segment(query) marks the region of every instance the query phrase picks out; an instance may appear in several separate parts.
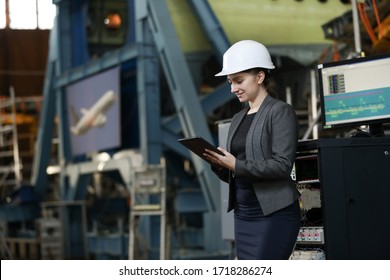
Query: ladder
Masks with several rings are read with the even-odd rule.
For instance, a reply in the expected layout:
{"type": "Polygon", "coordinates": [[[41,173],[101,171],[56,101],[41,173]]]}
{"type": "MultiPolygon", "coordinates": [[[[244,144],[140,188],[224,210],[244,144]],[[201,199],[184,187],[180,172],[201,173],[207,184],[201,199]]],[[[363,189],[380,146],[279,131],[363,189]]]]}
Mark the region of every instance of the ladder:
{"type": "MultiPolygon", "coordinates": [[[[0,99],[0,187],[7,187],[16,186],[20,184],[22,180],[21,165],[18,143],[17,125],[16,114],[16,104],[14,87],[10,86],[10,97],[7,99],[0,99]]],[[[6,189],[1,189],[2,194],[6,189]]]]}
{"type": "Polygon", "coordinates": [[[5,232],[4,234],[5,228],[5,226],[2,222],[0,225],[0,256],[2,260],[7,260],[5,259],[12,260],[13,258],[8,245],[5,238],[5,232]]]}
{"type": "Polygon", "coordinates": [[[161,165],[147,165],[135,169],[133,175],[133,185],[130,189],[131,201],[129,217],[129,259],[131,260],[135,259],[136,253],[136,233],[140,218],[143,216],[160,216],[160,249],[159,254],[160,260],[164,260],[166,256],[165,250],[166,246],[166,203],[165,168],[161,165]]]}

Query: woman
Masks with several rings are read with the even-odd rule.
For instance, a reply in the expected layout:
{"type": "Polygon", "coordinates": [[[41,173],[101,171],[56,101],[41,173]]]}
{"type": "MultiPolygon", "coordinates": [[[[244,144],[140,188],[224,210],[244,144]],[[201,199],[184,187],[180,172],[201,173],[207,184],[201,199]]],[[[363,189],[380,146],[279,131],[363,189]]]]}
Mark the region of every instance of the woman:
{"type": "Polygon", "coordinates": [[[221,180],[229,183],[229,200],[228,211],[234,210],[234,224],[236,255],[238,259],[288,259],[293,250],[300,227],[300,221],[299,194],[290,175],[293,167],[298,139],[298,124],[295,112],[291,106],[286,103],[271,96],[272,92],[270,78],[270,70],[275,68],[268,51],[264,45],[252,40],[244,40],[232,45],[225,53],[223,57],[223,70],[215,76],[227,76],[227,80],[231,86],[231,92],[235,94],[241,103],[249,104],[232,118],[227,139],[226,150],[220,147],[224,157],[206,149],[206,155],[213,163],[212,168],[221,180]]]}

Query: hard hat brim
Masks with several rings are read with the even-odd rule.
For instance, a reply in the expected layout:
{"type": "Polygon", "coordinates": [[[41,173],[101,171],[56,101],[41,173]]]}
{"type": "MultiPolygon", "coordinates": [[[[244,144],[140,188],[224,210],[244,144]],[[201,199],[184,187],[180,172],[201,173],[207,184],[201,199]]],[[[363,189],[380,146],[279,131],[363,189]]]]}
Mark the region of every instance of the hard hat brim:
{"type": "Polygon", "coordinates": [[[229,71],[226,71],[222,70],[222,71],[214,75],[217,76],[226,76],[231,74],[235,74],[233,73],[229,73],[229,71]]]}
{"type": "Polygon", "coordinates": [[[225,76],[241,72],[251,69],[258,68],[270,69],[269,70],[275,69],[275,66],[261,67],[254,66],[254,67],[246,69],[244,69],[237,71],[222,70],[222,71],[214,75],[217,76],[225,76]]]}

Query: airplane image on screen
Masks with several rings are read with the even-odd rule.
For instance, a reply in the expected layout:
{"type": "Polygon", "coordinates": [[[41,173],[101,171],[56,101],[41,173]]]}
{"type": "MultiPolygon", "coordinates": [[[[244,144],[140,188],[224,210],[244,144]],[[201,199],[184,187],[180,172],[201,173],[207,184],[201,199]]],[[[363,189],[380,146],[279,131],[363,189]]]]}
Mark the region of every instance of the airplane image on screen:
{"type": "Polygon", "coordinates": [[[75,121],[75,125],[70,127],[71,132],[76,136],[84,134],[94,127],[101,127],[105,125],[107,119],[104,113],[110,108],[117,99],[114,91],[110,90],[105,92],[99,100],[88,109],[82,108],[81,109],[82,116],[80,118],[73,106],[71,109],[71,113],[75,121]]]}

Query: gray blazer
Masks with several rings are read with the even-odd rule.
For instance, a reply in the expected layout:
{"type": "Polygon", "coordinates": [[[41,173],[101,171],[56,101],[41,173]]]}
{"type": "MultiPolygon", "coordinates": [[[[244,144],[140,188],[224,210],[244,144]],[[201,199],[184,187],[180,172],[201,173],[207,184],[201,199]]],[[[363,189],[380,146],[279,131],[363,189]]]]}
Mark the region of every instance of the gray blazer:
{"type": "MultiPolygon", "coordinates": [[[[298,121],[294,110],[290,105],[280,100],[275,99],[267,95],[258,111],[248,132],[246,140],[246,160],[236,160],[235,172],[234,173],[224,168],[220,169],[213,167],[213,171],[218,175],[221,180],[229,183],[229,195],[228,212],[234,208],[234,178],[244,177],[251,179],[253,187],[264,214],[267,215],[283,208],[291,204],[299,197],[299,193],[290,175],[293,167],[298,140],[298,121]]],[[[231,142],[233,136],[248,110],[247,107],[236,114],[231,121],[227,139],[226,148],[230,152],[231,142]]]]}

